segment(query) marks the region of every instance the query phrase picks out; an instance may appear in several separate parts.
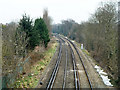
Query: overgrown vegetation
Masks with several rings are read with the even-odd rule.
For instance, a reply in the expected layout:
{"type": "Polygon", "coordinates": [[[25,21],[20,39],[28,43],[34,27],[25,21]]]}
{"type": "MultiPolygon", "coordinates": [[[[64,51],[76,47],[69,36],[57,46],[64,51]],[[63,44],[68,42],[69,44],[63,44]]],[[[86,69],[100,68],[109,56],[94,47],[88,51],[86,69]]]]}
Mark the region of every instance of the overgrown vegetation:
{"type": "MultiPolygon", "coordinates": [[[[7,77],[7,81],[3,79],[3,83],[4,83],[7,85],[2,87],[10,87],[9,84],[14,82],[16,78],[20,73],[21,72],[17,71],[17,68],[22,61],[24,61],[24,58],[30,55],[28,54],[33,51],[36,46],[44,46],[46,49],[50,40],[49,33],[47,26],[44,21],[43,18],[38,18],[34,21],[36,22],[34,24],[33,21],[30,17],[25,14],[24,14],[18,23],[13,22],[6,24],[7,25],[2,24],[2,31],[3,35],[2,42],[3,40],[2,51],[2,56],[3,64],[2,62],[3,75],[6,79],[7,77]],[[10,77],[9,77],[13,72],[14,74],[14,78],[12,81],[10,77]]],[[[48,24],[51,25],[51,23],[48,24]]]]}
{"type": "Polygon", "coordinates": [[[73,20],[66,20],[62,21],[62,24],[59,24],[53,25],[53,32],[56,33],[62,34],[74,40],[75,40],[80,43],[83,43],[86,50],[87,49],[89,51],[92,56],[102,67],[110,72],[113,79],[117,80],[119,76],[117,75],[119,75],[117,71],[118,71],[117,62],[117,54],[118,48],[117,44],[118,40],[117,31],[117,12],[115,3],[111,2],[107,2],[109,3],[102,3],[101,6],[98,7],[94,14],[90,17],[88,21],[84,22],[83,22],[80,24],[77,23],[73,20]]]}
{"type": "Polygon", "coordinates": [[[41,53],[40,51],[36,52],[34,52],[31,56],[31,57],[34,62],[33,66],[32,64],[30,70],[30,71],[24,75],[21,74],[18,78],[14,85],[13,86],[13,87],[18,88],[35,88],[38,83],[38,82],[40,78],[40,75],[44,72],[42,71],[46,69],[45,68],[49,63],[54,54],[56,50],[57,44],[57,42],[53,41],[49,44],[49,49],[47,50],[45,50],[41,53]]]}
{"type": "Polygon", "coordinates": [[[34,29],[33,27],[34,31],[34,34],[31,35],[34,37],[36,36],[36,39],[33,38],[32,41],[32,45],[34,43],[33,47],[34,46],[41,44],[39,43],[44,44],[45,48],[46,48],[48,43],[50,40],[47,27],[43,19],[41,17],[40,19],[36,19],[35,22],[34,29]],[[34,42],[35,40],[36,42],[37,43],[34,42]],[[35,34],[35,32],[36,32],[36,33],[35,34]]]}

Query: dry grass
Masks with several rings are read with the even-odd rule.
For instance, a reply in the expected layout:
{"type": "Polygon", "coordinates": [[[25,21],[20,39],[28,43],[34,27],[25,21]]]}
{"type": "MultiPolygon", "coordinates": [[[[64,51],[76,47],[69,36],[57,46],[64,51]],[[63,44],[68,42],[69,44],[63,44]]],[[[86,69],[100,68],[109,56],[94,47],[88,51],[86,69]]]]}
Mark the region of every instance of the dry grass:
{"type": "Polygon", "coordinates": [[[31,63],[30,61],[31,65],[35,65],[34,64],[42,59],[44,59],[44,53],[39,52],[35,52],[31,54],[31,63]]]}
{"type": "MultiPolygon", "coordinates": [[[[31,54],[31,60],[32,58],[31,65],[30,71],[32,71],[28,73],[28,72],[24,75],[20,75],[20,79],[19,77],[18,79],[13,86],[13,87],[18,88],[24,88],[22,87],[27,88],[34,88],[37,84],[39,80],[40,76],[40,75],[44,70],[47,65],[48,65],[56,50],[57,44],[58,43],[54,41],[56,40],[52,40],[49,44],[47,49],[44,49],[44,52],[40,52],[38,49],[38,52],[35,52],[31,54]]],[[[40,46],[39,49],[41,50],[40,46]]]]}

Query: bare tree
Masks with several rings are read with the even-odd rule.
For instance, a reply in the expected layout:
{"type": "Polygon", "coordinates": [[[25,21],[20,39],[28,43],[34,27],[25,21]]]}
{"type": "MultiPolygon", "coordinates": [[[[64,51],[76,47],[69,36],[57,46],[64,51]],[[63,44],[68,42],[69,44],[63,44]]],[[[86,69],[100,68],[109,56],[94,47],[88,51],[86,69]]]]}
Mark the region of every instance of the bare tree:
{"type": "Polygon", "coordinates": [[[29,38],[26,39],[26,33],[23,31],[18,30],[16,31],[15,40],[15,54],[20,57],[22,56],[24,58],[26,55],[26,47],[28,44],[28,42],[29,38]]]}
{"type": "Polygon", "coordinates": [[[3,73],[12,72],[14,70],[15,70],[17,60],[14,59],[15,52],[14,54],[15,49],[14,46],[15,36],[17,24],[13,22],[10,23],[5,25],[2,25],[2,43],[3,41],[2,45],[3,43],[2,48],[2,52],[3,66],[3,73]]]}
{"type": "Polygon", "coordinates": [[[52,26],[51,23],[52,25],[52,20],[50,16],[48,14],[48,10],[46,9],[44,9],[43,14],[43,20],[45,21],[45,25],[46,24],[49,31],[49,36],[51,37],[52,30],[52,26]]]}
{"type": "Polygon", "coordinates": [[[25,39],[26,35],[26,33],[22,31],[17,30],[18,25],[16,23],[12,22],[6,25],[2,25],[2,33],[3,37],[2,42],[3,40],[2,51],[3,67],[3,73],[6,73],[11,72],[15,70],[16,70],[16,66],[20,58],[25,56],[26,47],[25,49],[28,39],[25,39]]]}

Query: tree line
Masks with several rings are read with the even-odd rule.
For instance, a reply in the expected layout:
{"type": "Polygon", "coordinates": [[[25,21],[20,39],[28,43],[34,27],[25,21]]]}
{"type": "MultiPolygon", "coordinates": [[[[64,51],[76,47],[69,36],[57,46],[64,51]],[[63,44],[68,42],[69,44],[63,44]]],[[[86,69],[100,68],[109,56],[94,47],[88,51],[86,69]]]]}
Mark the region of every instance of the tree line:
{"type": "Polygon", "coordinates": [[[50,40],[48,30],[46,25],[43,19],[41,18],[37,18],[34,23],[34,25],[32,25],[32,21],[29,16],[28,18],[25,14],[21,20],[20,19],[19,25],[17,30],[20,31],[22,31],[26,33],[26,37],[25,38],[26,40],[29,39],[28,42],[27,46],[26,44],[27,47],[26,48],[34,49],[34,47],[40,44],[43,44],[45,47],[46,48],[48,43],[50,40]]]}
{"type": "Polygon", "coordinates": [[[117,13],[116,4],[112,2],[107,2],[109,3],[101,3],[101,5],[96,9],[95,13],[91,15],[91,16],[88,20],[88,21],[80,23],[81,24],[76,23],[74,20],[70,20],[72,19],[62,21],[62,23],[61,24],[57,24],[53,25],[53,29],[52,29],[54,33],[57,33],[62,34],[80,43],[82,43],[84,44],[84,48],[88,50],[93,58],[99,63],[102,67],[110,72],[111,76],[115,81],[114,83],[118,84],[118,76],[119,78],[118,69],[118,64],[117,60],[118,50],[118,42],[117,25],[118,25],[117,20],[117,13]]]}
{"type": "Polygon", "coordinates": [[[5,24],[2,24],[2,59],[3,63],[2,66],[3,72],[3,76],[12,73],[16,73],[16,68],[21,61],[20,60],[21,58],[25,58],[35,47],[41,45],[39,46],[44,46],[46,49],[50,40],[51,30],[51,19],[48,15],[48,13],[47,9],[45,9],[43,14],[43,18],[40,17],[40,18],[35,19],[35,21],[29,16],[25,14],[22,17],[18,23],[14,22],[9,23],[5,24]],[[46,14],[47,12],[47,16],[46,14]]]}

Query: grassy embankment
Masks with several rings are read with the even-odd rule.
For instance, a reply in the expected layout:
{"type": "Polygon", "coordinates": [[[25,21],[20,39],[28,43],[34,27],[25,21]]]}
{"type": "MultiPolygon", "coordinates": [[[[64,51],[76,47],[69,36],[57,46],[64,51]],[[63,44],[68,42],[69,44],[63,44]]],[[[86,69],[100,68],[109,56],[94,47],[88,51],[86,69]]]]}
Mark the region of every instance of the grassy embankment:
{"type": "Polygon", "coordinates": [[[19,79],[15,82],[14,87],[17,88],[35,88],[36,84],[37,85],[40,78],[40,76],[43,72],[44,71],[46,66],[48,65],[54,54],[56,50],[57,44],[57,42],[55,41],[51,43],[50,42],[49,48],[47,50],[43,51],[41,55],[38,54],[41,52],[36,53],[34,57],[33,55],[34,58],[37,57],[37,59],[41,59],[39,60],[33,65],[32,64],[30,73],[28,73],[25,75],[21,75],[19,79]],[[42,58],[40,58],[41,56],[42,54],[42,58]],[[38,57],[36,55],[37,53],[38,57]]]}

